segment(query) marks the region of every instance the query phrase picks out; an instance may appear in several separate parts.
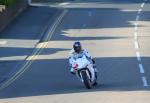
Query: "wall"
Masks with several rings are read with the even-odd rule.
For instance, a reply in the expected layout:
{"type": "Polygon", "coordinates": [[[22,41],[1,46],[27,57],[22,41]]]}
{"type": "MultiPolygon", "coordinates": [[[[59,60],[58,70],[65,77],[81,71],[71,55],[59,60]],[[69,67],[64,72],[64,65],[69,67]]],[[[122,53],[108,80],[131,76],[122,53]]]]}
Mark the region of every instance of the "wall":
{"type": "Polygon", "coordinates": [[[6,7],[4,8],[6,9],[1,12],[0,13],[0,31],[1,31],[14,19],[24,10],[27,8],[28,4],[27,5],[27,0],[17,0],[17,1],[16,5],[10,7],[6,7]]]}
{"type": "Polygon", "coordinates": [[[73,0],[32,0],[32,2],[60,2],[71,1],[75,1],[73,0]]]}

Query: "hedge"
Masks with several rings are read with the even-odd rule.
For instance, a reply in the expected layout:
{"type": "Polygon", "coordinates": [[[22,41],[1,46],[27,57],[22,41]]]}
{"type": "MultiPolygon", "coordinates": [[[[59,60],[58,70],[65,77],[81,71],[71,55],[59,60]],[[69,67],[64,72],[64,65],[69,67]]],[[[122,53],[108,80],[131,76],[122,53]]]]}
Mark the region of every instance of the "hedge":
{"type": "Polygon", "coordinates": [[[16,4],[16,0],[0,0],[0,5],[2,5],[11,6],[16,4]]]}

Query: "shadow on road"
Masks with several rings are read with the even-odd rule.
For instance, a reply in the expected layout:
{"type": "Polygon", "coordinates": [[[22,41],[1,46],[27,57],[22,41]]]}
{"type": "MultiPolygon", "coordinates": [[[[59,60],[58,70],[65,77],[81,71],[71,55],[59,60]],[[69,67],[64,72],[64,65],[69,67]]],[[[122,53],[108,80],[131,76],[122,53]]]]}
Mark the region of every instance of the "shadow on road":
{"type": "MultiPolygon", "coordinates": [[[[96,61],[99,72],[99,80],[98,78],[99,85],[90,90],[85,89],[82,83],[76,78],[69,73],[68,61],[65,56],[65,58],[61,58],[57,59],[53,58],[45,59],[39,59],[34,61],[34,62],[25,73],[14,82],[7,88],[0,92],[0,98],[5,98],[24,97],[33,96],[46,95],[74,93],[87,92],[110,91],[134,91],[149,90],[149,88],[143,90],[141,78],[138,67],[137,58],[135,57],[96,57],[96,61]]],[[[72,29],[77,30],[77,29],[81,30],[82,29],[86,30],[90,29],[104,29],[113,28],[111,29],[119,28],[119,29],[128,27],[129,29],[135,26],[130,22],[135,20],[137,12],[129,11],[123,11],[118,8],[87,9],[83,9],[70,9],[67,15],[63,20],[61,24],[57,29],[55,36],[52,37],[51,41],[70,41],[72,42],[76,40],[80,40],[81,41],[86,40],[90,41],[91,40],[96,40],[98,41],[103,40],[118,39],[129,38],[125,35],[124,37],[120,36],[105,36],[99,35],[95,37],[92,36],[88,37],[81,34],[81,37],[77,36],[66,36],[70,34],[65,31],[72,29]],[[87,18],[90,9],[93,13],[93,18],[87,18]],[[82,27],[85,22],[92,25],[87,25],[86,27],[82,27]]],[[[60,51],[68,51],[69,48],[45,48],[41,55],[45,55],[49,56],[54,54],[60,51]]],[[[142,57],[143,62],[150,61],[150,57],[142,57]]],[[[24,48],[8,48],[2,48],[5,49],[15,49],[19,51],[24,50],[24,48]]],[[[24,39],[21,37],[15,37],[11,36],[7,38],[14,39],[24,39]]],[[[148,68],[148,63],[144,63],[148,74],[150,72],[148,68]]],[[[18,53],[16,54],[10,54],[9,56],[17,56],[17,55],[21,56],[22,54],[18,53]]],[[[149,21],[149,18],[142,18],[139,20],[145,21],[149,21]]],[[[150,12],[144,11],[143,14],[149,15],[150,12]]],[[[135,1],[129,3],[136,3],[139,1],[135,1]]],[[[30,51],[30,48],[25,48],[28,51],[30,51]]],[[[14,61],[7,60],[7,62],[13,62],[14,61]]],[[[112,4],[111,0],[108,1],[112,4]]],[[[17,33],[23,33],[21,31],[17,33]]],[[[25,35],[28,31],[26,32],[24,31],[25,35]]],[[[9,55],[4,55],[7,57],[9,55]]],[[[27,28],[29,28],[27,24],[27,28]]],[[[26,25],[25,21],[24,22],[26,25]]],[[[36,20],[35,23],[36,25],[36,20]]],[[[27,29],[30,30],[32,29],[27,29]]],[[[27,38],[30,39],[32,38],[27,38]]]]}
{"type": "MultiPolygon", "coordinates": [[[[39,60],[35,60],[34,62],[26,72],[14,82],[7,88],[1,91],[0,96],[0,98],[7,98],[22,97],[46,95],[61,94],[75,93],[86,92],[110,91],[138,91],[147,90],[149,91],[150,89],[144,89],[142,85],[142,82],[140,77],[139,70],[137,66],[136,57],[107,57],[105,58],[96,58],[97,66],[97,67],[99,71],[99,77],[98,79],[99,85],[90,90],[87,90],[81,82],[74,76],[69,73],[68,60],[66,59],[55,59],[39,60]]],[[[150,58],[148,57],[144,57],[141,59],[147,59],[149,62],[150,58]]],[[[150,72],[148,68],[146,72],[150,72]]]]}

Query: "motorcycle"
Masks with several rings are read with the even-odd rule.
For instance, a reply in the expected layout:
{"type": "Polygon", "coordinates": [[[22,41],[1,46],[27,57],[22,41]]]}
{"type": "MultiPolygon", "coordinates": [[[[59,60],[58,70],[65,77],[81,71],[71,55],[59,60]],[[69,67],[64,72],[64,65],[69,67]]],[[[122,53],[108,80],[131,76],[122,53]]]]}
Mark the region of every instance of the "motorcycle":
{"type": "Polygon", "coordinates": [[[84,84],[87,89],[91,89],[92,88],[92,84],[93,86],[96,82],[96,76],[95,72],[93,68],[93,64],[88,60],[84,54],[82,55],[81,55],[76,58],[74,58],[72,65],[73,69],[74,68],[76,76],[80,79],[83,84],[84,82],[84,84]],[[93,69],[90,69],[91,68],[93,69]]]}

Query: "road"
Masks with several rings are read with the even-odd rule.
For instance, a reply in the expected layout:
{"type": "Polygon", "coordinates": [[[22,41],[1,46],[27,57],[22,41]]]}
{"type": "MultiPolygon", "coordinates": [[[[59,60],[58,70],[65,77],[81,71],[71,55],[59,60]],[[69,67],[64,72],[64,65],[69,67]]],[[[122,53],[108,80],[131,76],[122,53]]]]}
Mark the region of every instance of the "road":
{"type": "Polygon", "coordinates": [[[44,33],[44,29],[46,28],[47,22],[49,22],[56,11],[56,9],[45,7],[30,7],[27,9],[17,18],[4,30],[1,32],[0,33],[0,69],[0,79],[4,76],[9,72],[12,71],[12,68],[16,68],[17,67],[16,64],[19,65],[33,50],[35,46],[44,33]],[[35,16],[37,16],[37,18],[33,18],[33,14],[35,16]],[[43,14],[45,15],[40,15],[43,14]]]}
{"type": "Polygon", "coordinates": [[[77,103],[75,102],[82,103],[127,103],[150,103],[150,71],[149,67],[150,55],[150,39],[149,35],[150,29],[150,1],[146,0],[125,0],[121,1],[111,0],[84,0],[81,2],[71,3],[64,6],[68,12],[65,15],[48,42],[46,47],[42,49],[42,50],[34,60],[34,62],[29,66],[27,70],[12,83],[7,87],[3,89],[0,93],[0,103],[77,103]],[[68,53],[72,46],[73,42],[79,40],[80,40],[83,45],[83,47],[87,49],[96,60],[97,67],[99,71],[99,76],[98,81],[99,85],[90,90],[85,89],[82,83],[75,77],[69,73],[68,62],[68,53]]]}

